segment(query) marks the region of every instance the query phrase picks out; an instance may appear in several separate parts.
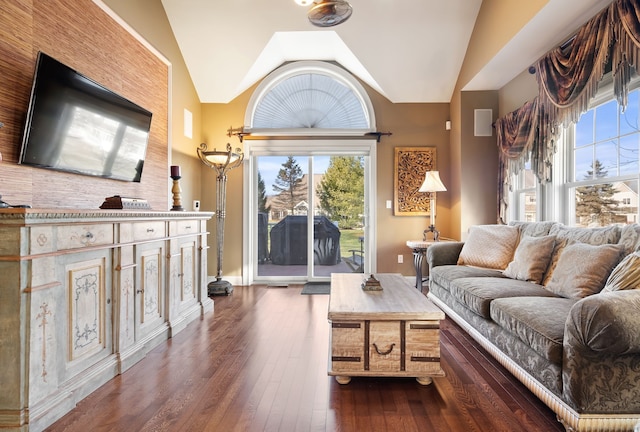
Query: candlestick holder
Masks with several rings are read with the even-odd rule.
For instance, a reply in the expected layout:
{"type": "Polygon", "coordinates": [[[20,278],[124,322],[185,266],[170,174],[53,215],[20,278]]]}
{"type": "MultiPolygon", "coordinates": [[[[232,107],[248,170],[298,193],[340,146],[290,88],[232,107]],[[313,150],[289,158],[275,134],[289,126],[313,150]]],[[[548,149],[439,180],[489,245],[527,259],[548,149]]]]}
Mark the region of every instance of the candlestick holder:
{"type": "Polygon", "coordinates": [[[173,181],[172,191],[173,197],[173,206],[170,211],[184,211],[181,202],[181,188],[179,182],[181,176],[177,175],[175,176],[170,176],[173,181]]]}

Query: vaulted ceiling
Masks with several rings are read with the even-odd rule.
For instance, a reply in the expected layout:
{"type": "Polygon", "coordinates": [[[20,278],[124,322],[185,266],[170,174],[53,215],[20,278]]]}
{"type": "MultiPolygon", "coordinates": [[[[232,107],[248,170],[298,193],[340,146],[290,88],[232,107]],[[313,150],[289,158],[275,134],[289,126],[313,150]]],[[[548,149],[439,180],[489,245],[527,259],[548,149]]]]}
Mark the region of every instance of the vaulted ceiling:
{"type": "MultiPolygon", "coordinates": [[[[161,0],[201,101],[205,103],[228,103],[283,63],[299,60],[324,60],[337,62],[393,102],[450,102],[469,44],[483,0],[351,0],[353,15],[345,22],[335,27],[319,28],[309,23],[306,16],[308,8],[297,5],[293,0],[161,0]]],[[[539,0],[541,7],[464,85],[464,90],[498,90],[608,4],[610,0],[539,0]]],[[[494,8],[502,3],[522,0],[485,0],[494,8]]],[[[496,28],[497,33],[504,32],[503,28],[496,28]]]]}

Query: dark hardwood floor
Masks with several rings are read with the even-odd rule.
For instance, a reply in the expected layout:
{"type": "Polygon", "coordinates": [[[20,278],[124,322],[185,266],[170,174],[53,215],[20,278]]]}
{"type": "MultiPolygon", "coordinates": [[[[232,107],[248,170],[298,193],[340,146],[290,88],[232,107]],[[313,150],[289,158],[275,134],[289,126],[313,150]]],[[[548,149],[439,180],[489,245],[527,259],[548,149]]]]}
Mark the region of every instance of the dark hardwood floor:
{"type": "Polygon", "coordinates": [[[413,379],[354,378],[349,385],[341,385],[327,375],[328,344],[327,295],[300,295],[302,285],[290,285],[289,288],[269,288],[265,286],[237,287],[231,296],[215,297],[215,312],[192,324],[184,331],[151,351],[146,358],[87,397],[71,412],[50,427],[48,431],[287,431],[492,431],[564,431],[554,414],[449,319],[443,321],[441,333],[441,355],[446,377],[436,378],[431,386],[421,386],[413,379]]]}

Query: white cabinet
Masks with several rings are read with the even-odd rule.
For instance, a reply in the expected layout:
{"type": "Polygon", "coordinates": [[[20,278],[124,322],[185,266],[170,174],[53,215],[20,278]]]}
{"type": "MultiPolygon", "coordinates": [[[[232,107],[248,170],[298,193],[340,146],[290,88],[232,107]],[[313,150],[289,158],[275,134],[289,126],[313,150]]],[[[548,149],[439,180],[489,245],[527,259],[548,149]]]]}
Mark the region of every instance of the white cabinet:
{"type": "Polygon", "coordinates": [[[165,242],[154,242],[135,247],[138,251],[136,255],[137,267],[135,298],[135,341],[152,338],[168,329],[166,320],[165,305],[165,242]]]}
{"type": "Polygon", "coordinates": [[[152,348],[181,330],[192,320],[213,309],[213,301],[207,297],[206,277],[207,221],[212,213],[165,212],[40,210],[32,209],[0,209],[0,329],[0,365],[0,381],[4,390],[0,393],[0,430],[40,431],[61,417],[94,390],[144,357],[152,348]]]}

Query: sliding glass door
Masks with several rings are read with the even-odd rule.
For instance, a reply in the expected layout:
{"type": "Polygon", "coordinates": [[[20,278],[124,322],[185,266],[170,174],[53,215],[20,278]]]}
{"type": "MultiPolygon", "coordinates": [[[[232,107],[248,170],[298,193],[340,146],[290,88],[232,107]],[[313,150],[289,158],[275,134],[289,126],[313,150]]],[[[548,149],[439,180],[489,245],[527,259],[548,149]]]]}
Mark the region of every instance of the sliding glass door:
{"type": "Polygon", "coordinates": [[[250,146],[249,163],[251,170],[251,207],[248,233],[252,247],[247,257],[247,270],[251,271],[251,280],[259,282],[284,282],[329,280],[331,273],[364,273],[370,266],[370,246],[372,239],[368,239],[369,205],[370,154],[367,146],[349,146],[335,149],[335,144],[329,148],[321,149],[315,144],[312,149],[299,146],[295,149],[285,147],[276,152],[272,144],[268,149],[253,142],[250,146]]]}

